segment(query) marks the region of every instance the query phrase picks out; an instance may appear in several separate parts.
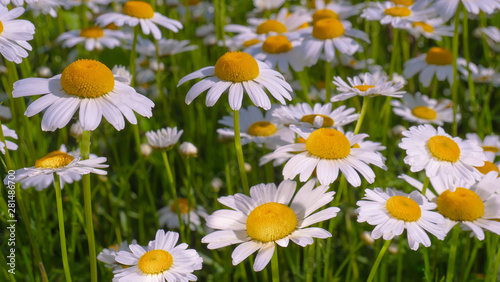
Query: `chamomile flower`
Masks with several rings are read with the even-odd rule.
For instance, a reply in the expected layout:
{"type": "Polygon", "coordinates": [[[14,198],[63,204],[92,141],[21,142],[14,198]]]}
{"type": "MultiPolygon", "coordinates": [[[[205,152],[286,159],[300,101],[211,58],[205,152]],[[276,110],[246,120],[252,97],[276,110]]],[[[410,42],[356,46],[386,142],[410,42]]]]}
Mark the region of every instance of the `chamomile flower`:
{"type": "Polygon", "coordinates": [[[405,28],[409,26],[414,22],[423,21],[429,17],[430,10],[425,10],[417,9],[412,5],[408,6],[395,3],[391,1],[386,1],[381,3],[377,2],[363,10],[361,17],[366,19],[370,21],[380,21],[381,25],[391,24],[395,28],[405,28]]]}
{"type": "Polygon", "coordinates": [[[428,19],[421,21],[413,22],[405,28],[416,38],[421,36],[438,41],[441,41],[443,36],[448,37],[453,36],[454,31],[454,27],[444,25],[445,21],[441,18],[434,18],[432,19],[428,19]]]}
{"type": "MultiPolygon", "coordinates": [[[[190,230],[194,230],[198,227],[201,227],[201,218],[206,218],[208,215],[203,207],[199,205],[196,207],[191,206],[186,198],[178,198],[179,209],[181,215],[181,219],[186,226],[189,222],[190,230]]],[[[174,201],[172,200],[169,205],[162,208],[158,210],[158,214],[159,222],[160,226],[165,226],[170,229],[179,229],[179,224],[177,212],[177,208],[174,201]]]]}
{"type": "Polygon", "coordinates": [[[143,95],[139,94],[130,86],[126,83],[126,79],[121,77],[115,77],[110,69],[98,61],[84,59],[74,62],[65,68],[61,74],[48,79],[38,78],[29,78],[20,80],[14,83],[13,97],[44,95],[30,104],[25,113],[29,118],[47,108],[42,119],[42,130],[51,131],[65,127],[79,108],[79,120],[84,131],[93,131],[98,127],[103,117],[118,130],[122,130],[125,126],[124,115],[131,124],[138,123],[133,111],[143,116],[151,117],[154,103],[143,95]]]}
{"type": "Polygon", "coordinates": [[[9,129],[6,125],[2,124],[2,131],[5,139],[6,144],[4,144],[0,139],[0,150],[4,155],[6,151],[5,150],[7,147],[7,150],[17,150],[18,146],[18,145],[11,141],[7,139],[7,137],[18,140],[18,137],[15,131],[16,130],[9,129]]]}
{"type": "Polygon", "coordinates": [[[239,52],[228,52],[218,59],[214,67],[206,67],[187,75],[180,80],[178,86],[190,80],[198,78],[205,78],[193,86],[188,92],[186,96],[185,101],[188,105],[205,90],[209,89],[206,99],[206,105],[210,107],[214,105],[219,99],[222,94],[229,88],[229,93],[228,98],[231,109],[236,110],[240,110],[244,91],[248,94],[251,100],[256,106],[261,107],[267,110],[271,109],[271,102],[263,88],[267,89],[276,100],[285,105],[285,98],[291,101],[291,86],[285,81],[283,76],[278,72],[270,69],[268,65],[255,59],[250,54],[239,52]]]}
{"type": "Polygon", "coordinates": [[[312,23],[313,25],[319,20],[327,18],[334,18],[343,20],[355,15],[358,15],[362,5],[353,5],[346,1],[332,1],[316,0],[311,1],[314,5],[314,10],[311,11],[312,15],[312,23]]]}
{"type": "Polygon", "coordinates": [[[256,59],[264,62],[269,65],[270,68],[278,68],[281,72],[285,73],[289,72],[289,66],[296,72],[302,71],[304,67],[304,61],[302,57],[300,48],[301,44],[299,40],[294,40],[290,41],[286,36],[282,35],[268,36],[264,41],[253,45],[244,50],[256,59]]]}
{"type": "Polygon", "coordinates": [[[141,1],[127,1],[122,8],[122,13],[116,13],[116,12],[101,14],[96,20],[97,23],[102,26],[106,26],[112,22],[118,26],[128,25],[134,27],[140,24],[142,31],[145,35],[149,35],[151,33],[156,40],[161,39],[162,35],[160,30],[157,25],[157,24],[166,28],[174,32],[178,32],[182,28],[182,24],[179,21],[168,18],[154,11],[152,7],[149,3],[141,1]]]}
{"type": "Polygon", "coordinates": [[[488,161],[492,162],[495,160],[496,156],[500,156],[500,137],[497,135],[493,134],[485,136],[483,140],[475,133],[467,133],[466,135],[466,139],[469,140],[476,142],[477,144],[483,148],[483,152],[485,155],[488,161]]]}
{"type": "Polygon", "coordinates": [[[489,46],[496,52],[500,52],[500,30],[498,27],[494,26],[487,26],[489,27],[478,28],[477,31],[478,32],[477,36],[479,37],[483,34],[489,46]]]}
{"type": "Polygon", "coordinates": [[[23,58],[28,57],[28,52],[25,50],[31,51],[33,47],[26,41],[32,40],[35,32],[35,27],[30,21],[16,19],[24,13],[24,8],[20,7],[15,8],[9,11],[7,7],[0,5],[0,53],[6,60],[20,64],[23,58]]]}
{"type": "Polygon", "coordinates": [[[399,145],[399,147],[405,150],[407,155],[404,159],[404,162],[409,165],[412,172],[417,172],[423,170],[429,178],[438,177],[448,180],[450,179],[455,180],[461,179],[468,183],[472,183],[480,179],[481,175],[474,167],[483,166],[486,159],[482,149],[475,141],[463,140],[458,137],[453,137],[448,134],[439,126],[437,130],[432,126],[426,123],[425,125],[413,126],[409,130],[402,133],[405,137],[399,145]]]}
{"type": "Polygon", "coordinates": [[[393,110],[395,114],[400,116],[409,121],[421,124],[433,123],[438,125],[442,125],[446,122],[447,123],[453,122],[453,110],[450,106],[452,102],[448,99],[438,100],[432,99],[425,95],[423,95],[419,92],[416,92],[415,95],[405,95],[402,97],[402,101],[394,100],[391,101],[391,105],[394,107],[393,110]]]}
{"type": "MultiPolygon", "coordinates": [[[[117,256],[118,252],[123,251],[130,252],[129,245],[129,244],[126,240],[122,242],[115,245],[110,246],[109,248],[105,248],[98,254],[97,259],[105,264],[105,266],[114,270],[119,269],[123,269],[124,265],[120,264],[121,263],[116,262],[115,257],[117,256]]],[[[137,244],[137,243],[136,239],[132,240],[131,244],[137,244]]]]}
{"type": "Polygon", "coordinates": [[[184,157],[188,158],[195,157],[195,159],[198,155],[198,149],[194,144],[184,141],[179,147],[179,154],[184,157]]]}
{"type": "Polygon", "coordinates": [[[45,15],[49,15],[54,18],[58,17],[57,16],[57,11],[61,5],[61,2],[57,0],[36,0],[38,1],[34,1],[27,4],[26,9],[27,11],[31,11],[35,17],[38,17],[41,13],[45,15]]]}
{"type": "Polygon", "coordinates": [[[380,188],[375,188],[374,190],[366,189],[364,199],[357,202],[358,222],[366,222],[371,225],[375,226],[371,234],[374,239],[382,238],[388,240],[400,235],[406,230],[409,245],[412,250],[417,250],[420,243],[428,248],[431,244],[431,240],[425,231],[429,232],[442,241],[446,234],[439,225],[444,222],[444,218],[439,213],[431,211],[436,208],[436,204],[430,202],[417,191],[407,194],[387,187],[385,191],[380,188]]]}
{"type": "MultiPolygon", "coordinates": [[[[294,142],[293,141],[295,136],[293,132],[283,125],[279,124],[273,122],[273,114],[274,108],[266,112],[265,117],[259,108],[252,106],[240,110],[240,127],[241,141],[242,145],[254,142],[259,145],[265,145],[266,148],[273,150],[280,146],[294,142]]],[[[218,129],[217,132],[225,137],[234,137],[234,124],[232,116],[224,116],[219,122],[220,124],[230,127],[226,128],[218,129]]]]}
{"type": "Polygon", "coordinates": [[[62,2],[66,9],[71,9],[71,7],[76,7],[82,5],[84,5],[88,7],[94,14],[98,13],[112,2],[112,0],[66,0],[62,2]]]}
{"type": "Polygon", "coordinates": [[[261,11],[266,10],[272,10],[276,9],[280,7],[284,4],[285,0],[253,0],[253,3],[256,9],[261,11]]]}
{"type": "Polygon", "coordinates": [[[183,133],[183,130],[177,130],[177,127],[172,128],[168,127],[167,128],[163,128],[156,131],[149,131],[145,134],[149,144],[150,144],[153,149],[162,150],[168,150],[175,146],[183,133]]]}
{"type": "Polygon", "coordinates": [[[464,81],[468,79],[469,70],[471,75],[472,80],[476,83],[486,83],[491,84],[497,87],[500,86],[500,74],[493,68],[487,68],[480,65],[479,66],[469,61],[468,68],[467,67],[467,63],[465,59],[460,58],[456,61],[460,64],[459,71],[462,73],[464,81]]]}
{"type": "Polygon", "coordinates": [[[400,81],[396,82],[388,81],[388,76],[377,74],[366,73],[352,78],[348,77],[347,80],[349,83],[348,85],[340,76],[334,77],[333,84],[337,86],[337,91],[341,93],[332,97],[331,101],[336,102],[345,100],[355,96],[385,96],[401,98],[406,91],[400,91],[405,85],[400,81]]]}
{"type": "Polygon", "coordinates": [[[253,267],[254,271],[262,271],[271,259],[275,250],[275,243],[282,247],[287,247],[290,240],[300,246],[304,247],[313,243],[313,238],[329,238],[332,234],[321,228],[308,226],[335,217],[340,210],[336,207],[329,207],[313,214],[317,210],[331,202],[335,192],[328,192],[328,186],[321,186],[314,188],[316,181],[310,181],[302,186],[296,194],[296,182],[290,181],[283,181],[277,189],[275,183],[261,184],[251,187],[250,196],[239,194],[218,198],[219,202],[230,208],[216,211],[207,218],[207,226],[219,230],[211,233],[202,238],[202,243],[208,243],[208,249],[216,249],[235,244],[240,244],[232,253],[233,265],[237,265],[253,253],[258,250],[253,267]]]}
{"type": "Polygon", "coordinates": [[[113,281],[117,282],[128,281],[136,281],[140,282],[153,281],[161,282],[166,281],[196,281],[197,279],[193,272],[201,269],[203,260],[194,249],[187,249],[188,245],[186,243],[182,243],[176,246],[179,236],[177,232],[166,232],[163,230],[158,230],[156,234],[155,240],[149,242],[148,246],[144,247],[136,244],[129,244],[130,251],[119,251],[115,258],[115,261],[127,267],[122,269],[115,269],[113,281]]]}
{"type": "MultiPolygon", "coordinates": [[[[158,53],[160,57],[173,55],[197,49],[199,47],[196,45],[190,45],[190,40],[184,40],[180,41],[173,39],[161,39],[157,42],[158,46],[158,53]]],[[[141,38],[138,38],[138,43],[136,49],[137,53],[150,57],[156,57],[156,48],[155,43],[149,40],[141,38]]]]}
{"type": "Polygon", "coordinates": [[[445,20],[447,20],[454,16],[457,11],[458,6],[461,1],[467,11],[468,12],[477,15],[481,12],[488,14],[492,14],[498,9],[500,9],[500,0],[435,0],[430,8],[436,12],[439,16],[445,20]]]}
{"type": "Polygon", "coordinates": [[[131,82],[133,77],[132,76],[129,71],[125,66],[121,65],[115,65],[111,70],[114,75],[124,78],[127,81],[122,81],[125,83],[129,85],[130,85],[131,82]]]}
{"type": "Polygon", "coordinates": [[[39,0],[0,0],[0,5],[2,5],[6,7],[11,3],[16,6],[21,6],[25,4],[23,3],[28,3],[26,4],[32,3],[39,0]]]}
{"type": "Polygon", "coordinates": [[[70,31],[63,33],[57,38],[56,42],[62,42],[62,46],[67,48],[71,48],[80,43],[84,43],[86,51],[92,51],[95,49],[100,51],[106,48],[113,49],[121,44],[121,40],[125,37],[123,32],[116,30],[104,29],[98,26],[90,26],[92,27],[87,27],[80,30],[76,30],[70,31]]]}

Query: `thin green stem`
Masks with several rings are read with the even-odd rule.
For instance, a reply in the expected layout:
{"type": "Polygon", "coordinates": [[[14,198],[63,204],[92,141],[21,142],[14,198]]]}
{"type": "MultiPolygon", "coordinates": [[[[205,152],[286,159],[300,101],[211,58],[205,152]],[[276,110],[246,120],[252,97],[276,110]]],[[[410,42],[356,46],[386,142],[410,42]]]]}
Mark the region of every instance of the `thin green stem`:
{"type": "Polygon", "coordinates": [[[396,66],[396,61],[399,56],[400,56],[399,51],[399,29],[395,28],[392,29],[393,34],[392,47],[392,51],[390,64],[389,77],[391,77],[395,70],[396,66]]]}
{"type": "Polygon", "coordinates": [[[272,281],[275,282],[279,282],[280,280],[279,266],[278,255],[278,251],[277,247],[276,247],[273,255],[271,260],[272,274],[272,281]]]}
{"type": "Polygon", "coordinates": [[[458,87],[457,74],[458,76],[457,65],[458,51],[459,37],[460,9],[458,9],[455,15],[454,22],[455,20],[454,30],[454,34],[452,42],[452,46],[453,62],[452,60],[453,71],[452,94],[451,92],[452,98],[453,106],[453,113],[452,134],[453,136],[457,136],[458,130],[458,126],[456,117],[458,109],[458,87]]]}
{"type": "Polygon", "coordinates": [[[176,189],[175,184],[171,170],[166,150],[161,152],[165,168],[166,169],[167,179],[168,180],[174,202],[179,223],[179,228],[182,241],[186,241],[184,229],[185,227],[181,217],[181,211],[179,207],[179,204],[178,197],[176,189]]]}
{"type": "Polygon", "coordinates": [[[60,176],[54,173],[54,184],[56,195],[56,202],[58,219],[61,250],[62,255],[63,265],[66,281],[72,282],[70,271],[68,260],[68,256],[66,243],[66,239],[64,223],[64,219],[62,203],[61,188],[60,176]]]}
{"type": "Polygon", "coordinates": [[[303,97],[304,101],[311,105],[312,105],[312,102],[309,96],[308,90],[309,86],[307,82],[307,77],[308,75],[305,68],[303,71],[299,72],[297,72],[302,89],[303,97]]]}
{"type": "Polygon", "coordinates": [[[467,77],[468,87],[470,98],[470,103],[475,123],[477,128],[479,128],[479,123],[480,123],[476,105],[476,95],[475,86],[470,69],[470,49],[469,45],[468,22],[468,13],[465,6],[461,5],[463,9],[463,41],[464,55],[467,65],[468,74],[467,77]]]}
{"type": "Polygon", "coordinates": [[[135,74],[136,58],[137,54],[136,53],[137,37],[139,32],[139,25],[138,25],[133,28],[133,39],[131,51],[130,56],[130,63],[129,61],[130,69],[130,73],[132,77],[130,85],[133,87],[134,85],[135,87],[135,74]]]}
{"type": "Polygon", "coordinates": [[[446,279],[446,282],[452,282],[453,280],[455,266],[455,262],[457,249],[459,242],[459,238],[460,226],[456,225],[453,229],[452,232],[452,236],[450,244],[450,249],[448,263],[446,279]]]}
{"type": "Polygon", "coordinates": [[[236,151],[241,180],[242,181],[243,189],[244,194],[249,195],[249,186],[247,178],[247,176],[244,164],[244,158],[242,148],[240,132],[239,112],[240,111],[237,110],[233,111],[234,128],[234,132],[235,138],[234,137],[236,151]]]}
{"type": "Polygon", "coordinates": [[[367,281],[368,282],[369,282],[373,281],[379,265],[392,240],[387,240],[382,247],[373,265],[368,278],[367,281]]]}
{"type": "Polygon", "coordinates": [[[496,280],[498,276],[498,271],[500,267],[500,248],[498,248],[498,251],[497,251],[494,263],[493,272],[490,280],[488,280],[492,282],[496,281],[496,280]]]}
{"type": "Polygon", "coordinates": [[[422,190],[421,192],[424,197],[430,181],[430,179],[427,175],[426,177],[423,184],[422,190]]]}
{"type": "Polygon", "coordinates": [[[325,101],[326,103],[330,102],[331,96],[331,87],[332,81],[331,83],[332,78],[331,71],[331,62],[325,61],[325,86],[326,94],[325,101]]]}
{"type": "Polygon", "coordinates": [[[360,115],[357,122],[354,132],[354,134],[358,134],[359,132],[365,116],[366,114],[366,112],[369,107],[371,103],[371,98],[367,96],[366,95],[363,99],[363,103],[360,115]]]}

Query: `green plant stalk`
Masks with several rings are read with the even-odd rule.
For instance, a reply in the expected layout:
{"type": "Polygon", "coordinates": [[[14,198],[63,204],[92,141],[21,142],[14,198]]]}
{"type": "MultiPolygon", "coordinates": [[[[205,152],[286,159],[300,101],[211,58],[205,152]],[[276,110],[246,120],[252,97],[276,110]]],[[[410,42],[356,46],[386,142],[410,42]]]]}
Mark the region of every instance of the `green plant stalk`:
{"type": "Polygon", "coordinates": [[[62,203],[61,188],[60,176],[54,173],[54,184],[56,196],[56,201],[58,220],[61,250],[64,272],[66,281],[72,282],[70,271],[68,260],[68,256],[66,243],[66,239],[64,223],[64,219],[62,203]]]}
{"type": "Polygon", "coordinates": [[[165,168],[166,169],[167,179],[168,180],[174,202],[179,223],[179,229],[182,242],[186,242],[185,234],[184,229],[185,227],[181,217],[181,212],[179,207],[179,203],[176,189],[175,184],[171,170],[167,154],[167,151],[162,151],[161,153],[165,168]]]}
{"type": "Polygon", "coordinates": [[[314,269],[313,265],[308,262],[313,261],[314,261],[315,257],[315,245],[309,245],[307,252],[307,253],[304,257],[304,266],[306,269],[306,282],[312,282],[313,280],[314,269]]]}
{"type": "Polygon", "coordinates": [[[421,193],[425,198],[425,194],[429,184],[430,180],[430,179],[427,175],[424,181],[421,193]]]}
{"type": "Polygon", "coordinates": [[[496,254],[496,257],[494,263],[493,271],[492,276],[490,281],[494,282],[498,276],[498,271],[500,267],[500,248],[498,248],[498,250],[496,254]]]}
{"type": "Polygon", "coordinates": [[[464,5],[461,5],[463,9],[463,41],[464,55],[467,65],[468,74],[467,77],[468,86],[470,97],[470,102],[475,123],[477,128],[480,128],[478,123],[480,123],[476,105],[476,94],[474,81],[473,81],[469,65],[470,61],[470,49],[469,45],[468,22],[468,13],[464,5]]]}
{"type": "Polygon", "coordinates": [[[366,95],[363,99],[363,103],[359,118],[358,119],[354,132],[354,134],[358,134],[360,130],[362,124],[368,108],[370,107],[371,102],[371,98],[367,96],[366,95]]]}
{"type": "Polygon", "coordinates": [[[368,278],[367,281],[368,282],[369,282],[373,281],[379,265],[392,240],[389,240],[385,241],[373,265],[368,278]]]}
{"type": "Polygon", "coordinates": [[[235,138],[234,138],[237,157],[240,174],[241,179],[243,188],[243,191],[245,195],[249,195],[249,186],[247,178],[247,176],[244,164],[244,158],[242,148],[240,132],[239,111],[234,109],[233,114],[234,128],[234,132],[235,138]]]}
{"type": "MultiPolygon", "coordinates": [[[[466,258],[468,262],[464,272],[463,279],[462,281],[469,281],[468,279],[473,263],[477,261],[475,260],[478,251],[482,245],[482,242],[477,240],[474,240],[474,246],[471,253],[470,257],[468,257],[466,258]]],[[[496,258],[498,259],[500,254],[497,254],[496,258]]],[[[497,271],[498,269],[498,264],[497,266],[497,271]]],[[[492,277],[496,277],[496,275],[492,277]]]]}
{"type": "Polygon", "coordinates": [[[325,61],[325,88],[326,92],[325,103],[326,103],[330,102],[331,96],[332,74],[331,76],[331,62],[325,61]]]}
{"type": "MultiPolygon", "coordinates": [[[[452,134],[452,136],[457,136],[458,132],[458,126],[456,117],[458,109],[458,82],[457,77],[458,73],[457,66],[458,51],[459,37],[460,9],[457,9],[454,20],[455,21],[454,30],[454,34],[452,42],[452,51],[453,59],[452,63],[453,69],[453,76],[452,89],[451,93],[453,105],[452,104],[453,111],[452,134]]],[[[461,3],[458,5],[462,5],[461,3]]]]}
{"type": "Polygon", "coordinates": [[[157,61],[157,69],[155,75],[156,79],[155,83],[156,82],[158,93],[160,99],[165,100],[163,96],[163,93],[161,75],[162,72],[160,68],[161,62],[161,58],[159,53],[159,49],[158,40],[155,39],[155,49],[157,61]]]}
{"type": "Polygon", "coordinates": [[[137,38],[139,31],[139,25],[138,25],[133,28],[133,39],[131,51],[130,56],[130,60],[129,64],[130,68],[130,73],[132,77],[130,84],[133,88],[135,85],[135,78],[136,58],[137,54],[136,52],[137,38]]]}
{"type": "Polygon", "coordinates": [[[396,61],[399,56],[400,56],[399,51],[399,29],[393,27],[392,32],[393,30],[392,51],[390,64],[389,77],[390,78],[391,78],[393,73],[394,73],[396,66],[396,61]]]}
{"type": "Polygon", "coordinates": [[[446,278],[446,282],[452,282],[453,280],[455,266],[455,262],[457,249],[459,242],[459,238],[460,226],[456,225],[453,229],[452,232],[452,236],[450,244],[450,249],[448,263],[446,278]]]}
{"type": "Polygon", "coordinates": [[[272,274],[272,281],[275,282],[279,282],[280,280],[279,266],[278,255],[278,251],[277,246],[275,246],[275,250],[271,260],[272,274]]]}
{"type": "Polygon", "coordinates": [[[297,72],[297,77],[298,75],[299,79],[302,89],[303,97],[304,101],[308,103],[310,105],[312,105],[312,102],[309,96],[308,89],[309,86],[307,82],[307,73],[305,68],[303,71],[299,72],[297,72]]]}

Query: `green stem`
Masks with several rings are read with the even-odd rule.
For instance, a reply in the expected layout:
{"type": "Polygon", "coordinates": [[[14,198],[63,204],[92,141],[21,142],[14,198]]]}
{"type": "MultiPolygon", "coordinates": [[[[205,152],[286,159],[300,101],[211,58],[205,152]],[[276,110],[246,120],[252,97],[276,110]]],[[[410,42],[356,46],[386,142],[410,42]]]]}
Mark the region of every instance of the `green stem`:
{"type": "Polygon", "coordinates": [[[481,128],[479,126],[480,121],[479,120],[479,116],[477,112],[476,103],[476,97],[475,86],[469,66],[470,60],[469,36],[468,31],[468,13],[462,4],[463,12],[463,37],[464,55],[467,65],[468,74],[467,78],[468,86],[470,97],[470,102],[475,123],[477,128],[481,128]]]}
{"type": "Polygon", "coordinates": [[[421,192],[424,197],[430,181],[430,179],[427,175],[426,177],[423,184],[422,190],[421,192]]]}
{"type": "MultiPolygon", "coordinates": [[[[423,253],[424,265],[425,273],[425,277],[427,281],[431,281],[432,276],[430,268],[429,258],[428,253],[428,248],[423,248],[422,253],[423,253]]],[[[403,249],[400,249],[400,253],[401,251],[403,249]]]]}
{"type": "Polygon", "coordinates": [[[60,177],[54,172],[54,184],[56,195],[56,202],[58,218],[59,229],[61,250],[62,255],[63,265],[66,281],[72,282],[70,271],[68,261],[68,256],[67,252],[66,239],[64,223],[64,219],[62,203],[61,188],[60,177]]]}
{"type": "Polygon", "coordinates": [[[366,95],[363,99],[363,103],[360,115],[357,122],[354,132],[354,134],[358,134],[360,130],[362,122],[363,122],[367,110],[370,105],[371,101],[371,98],[367,96],[366,95]]]}
{"type": "Polygon", "coordinates": [[[176,209],[176,211],[179,223],[179,227],[181,238],[182,241],[185,242],[184,222],[182,221],[180,208],[179,207],[179,203],[176,189],[175,184],[173,177],[168,159],[167,153],[166,151],[162,151],[161,153],[166,171],[167,177],[169,184],[176,209]]]}
{"type": "Polygon", "coordinates": [[[326,103],[330,102],[331,96],[331,86],[332,82],[331,67],[331,62],[325,61],[325,88],[326,92],[325,103],[326,103]]]}
{"type": "Polygon", "coordinates": [[[303,97],[304,101],[308,103],[310,105],[312,105],[312,102],[309,96],[308,90],[307,75],[306,69],[302,70],[304,71],[298,72],[297,73],[302,89],[303,97]]]}
{"type": "Polygon", "coordinates": [[[235,138],[234,137],[236,151],[241,180],[242,181],[243,189],[244,194],[249,195],[249,186],[247,178],[247,176],[244,164],[244,158],[242,148],[240,132],[239,112],[240,111],[237,110],[233,111],[234,128],[234,132],[235,138]]]}
{"type": "Polygon", "coordinates": [[[384,244],[379,253],[373,265],[368,278],[367,281],[368,282],[369,282],[373,281],[379,265],[392,240],[386,240],[384,244]]]}
{"type": "Polygon", "coordinates": [[[161,65],[161,59],[160,55],[159,50],[158,40],[155,39],[155,46],[157,62],[157,69],[155,75],[156,79],[155,83],[156,82],[158,93],[158,97],[161,99],[165,100],[163,96],[162,97],[163,91],[162,86],[161,81],[162,83],[161,75],[162,71],[160,67],[161,65]]]}
{"type": "Polygon", "coordinates": [[[452,46],[453,62],[452,60],[453,71],[452,94],[451,92],[453,105],[452,104],[453,110],[452,136],[457,136],[458,130],[458,126],[456,118],[458,107],[458,87],[457,74],[458,76],[457,65],[458,51],[459,37],[460,9],[458,9],[455,15],[454,22],[455,20],[454,34],[452,42],[452,46]]]}
{"type": "Polygon", "coordinates": [[[498,250],[496,254],[496,257],[494,262],[493,273],[490,281],[495,282],[493,281],[498,281],[496,280],[498,276],[498,271],[500,267],[500,248],[498,248],[498,250]]]}
{"type": "Polygon", "coordinates": [[[452,282],[453,280],[455,265],[456,254],[458,245],[459,234],[460,230],[460,226],[455,226],[452,231],[452,238],[450,244],[451,244],[450,249],[448,263],[447,273],[446,278],[446,282],[452,282]]]}
{"type": "Polygon", "coordinates": [[[130,84],[132,87],[135,86],[135,74],[136,58],[137,54],[136,53],[137,37],[139,32],[139,25],[138,25],[133,28],[134,33],[133,38],[132,47],[130,55],[130,63],[129,61],[130,69],[130,73],[132,76],[131,82],[130,84]]]}
{"type": "Polygon", "coordinates": [[[272,274],[272,281],[275,282],[279,282],[280,280],[279,266],[278,255],[278,250],[276,246],[275,249],[275,250],[271,260],[272,274]]]}
{"type": "Polygon", "coordinates": [[[396,66],[396,61],[399,56],[400,56],[399,51],[399,29],[395,28],[393,28],[392,31],[393,31],[392,50],[391,59],[390,64],[389,77],[391,77],[395,70],[396,66]]]}

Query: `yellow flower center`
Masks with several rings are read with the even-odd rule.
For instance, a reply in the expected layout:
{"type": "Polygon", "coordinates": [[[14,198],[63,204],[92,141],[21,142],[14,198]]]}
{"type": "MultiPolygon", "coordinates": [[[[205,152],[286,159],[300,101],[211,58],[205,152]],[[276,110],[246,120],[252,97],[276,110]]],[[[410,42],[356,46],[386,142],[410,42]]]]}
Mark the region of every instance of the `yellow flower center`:
{"type": "Polygon", "coordinates": [[[436,202],[438,212],[444,216],[452,220],[459,221],[473,221],[483,216],[484,212],[484,204],[480,197],[474,192],[468,189],[457,187],[454,193],[448,190],[443,192],[438,198],[436,202]]]}
{"type": "Polygon", "coordinates": [[[192,6],[197,5],[200,3],[200,0],[188,0],[188,4],[192,6]]]}
{"type": "Polygon", "coordinates": [[[0,33],[1,35],[4,29],[4,27],[2,21],[0,21],[0,33]]]}
{"type": "Polygon", "coordinates": [[[226,81],[239,82],[252,80],[256,78],[259,74],[259,67],[257,62],[252,56],[247,53],[241,52],[228,52],[217,60],[214,71],[216,76],[221,79],[226,81]]]}
{"type": "Polygon", "coordinates": [[[267,20],[259,25],[256,30],[257,34],[266,34],[270,32],[283,33],[287,31],[287,29],[285,25],[280,22],[276,20],[267,20]]]}
{"type": "Polygon", "coordinates": [[[363,92],[365,92],[370,89],[376,87],[373,85],[357,85],[352,88],[355,88],[363,92]]]}
{"type": "Polygon", "coordinates": [[[395,6],[397,7],[393,7],[385,9],[384,13],[387,15],[395,17],[407,17],[411,15],[411,10],[405,7],[395,6]]]}
{"type": "Polygon", "coordinates": [[[491,152],[496,153],[500,150],[497,147],[493,146],[481,146],[483,149],[483,151],[487,152],[491,152]]]}
{"type": "Polygon", "coordinates": [[[351,147],[354,148],[360,148],[360,145],[357,143],[356,143],[351,147]]]}
{"type": "Polygon", "coordinates": [[[399,5],[408,6],[406,7],[413,5],[414,1],[412,0],[392,0],[393,3],[397,5],[399,5]]]}
{"type": "Polygon", "coordinates": [[[441,136],[437,135],[430,138],[427,145],[432,155],[436,158],[441,161],[455,162],[459,159],[461,151],[457,143],[451,139],[445,136],[441,136]]]}
{"type": "Polygon", "coordinates": [[[77,96],[83,98],[96,98],[112,91],[114,88],[115,83],[113,74],[110,69],[100,62],[93,60],[82,59],[74,62],[64,69],[60,79],[62,88],[67,94],[77,96]]]}
{"type": "Polygon", "coordinates": [[[258,206],[250,213],[246,221],[246,227],[248,235],[253,239],[265,243],[281,239],[287,236],[295,230],[297,225],[297,218],[294,211],[289,207],[280,203],[270,202],[258,206]]]}
{"type": "Polygon", "coordinates": [[[425,60],[428,64],[439,65],[448,65],[452,64],[453,58],[453,57],[452,53],[448,50],[443,48],[437,47],[432,47],[428,52],[425,60]]]}
{"type": "Polygon", "coordinates": [[[280,53],[284,53],[290,51],[293,47],[291,43],[287,38],[288,37],[281,35],[277,35],[279,36],[271,36],[267,38],[264,42],[262,46],[262,50],[267,53],[275,54],[280,53]]]}
{"type": "Polygon", "coordinates": [[[267,121],[259,121],[250,125],[249,129],[248,130],[248,134],[249,134],[253,136],[269,136],[274,134],[277,130],[276,126],[273,124],[267,121]]]}
{"type": "Polygon", "coordinates": [[[138,267],[143,273],[148,274],[158,274],[163,272],[167,270],[172,266],[173,262],[173,258],[171,254],[167,251],[160,249],[152,250],[147,252],[140,257],[138,263],[138,267]]]}
{"type": "Polygon", "coordinates": [[[48,168],[54,169],[67,166],[68,165],[74,160],[74,157],[66,153],[59,151],[54,151],[43,157],[35,162],[35,167],[37,168],[46,169],[50,169],[48,168]]]}
{"type": "MultiPolygon", "coordinates": [[[[189,204],[188,199],[184,198],[178,198],[178,202],[179,208],[181,214],[187,214],[192,208],[189,204]]],[[[172,212],[177,213],[177,207],[175,203],[176,202],[173,202],[170,208],[172,212]]]]}
{"type": "Polygon", "coordinates": [[[434,27],[430,25],[423,22],[415,22],[411,25],[414,27],[420,27],[424,30],[422,31],[428,32],[432,32],[434,31],[434,27]]]}
{"type": "Polygon", "coordinates": [[[245,48],[256,44],[260,42],[260,40],[258,39],[251,39],[243,42],[243,47],[245,47],[245,48]]]}
{"type": "Polygon", "coordinates": [[[338,19],[338,13],[337,15],[334,11],[327,9],[319,9],[321,10],[316,10],[316,12],[312,15],[313,19],[312,23],[313,25],[316,24],[317,21],[324,19],[331,18],[338,19]]]}
{"type": "Polygon", "coordinates": [[[393,196],[386,201],[386,207],[390,214],[397,219],[402,220],[408,222],[413,222],[418,220],[421,216],[421,209],[417,202],[410,198],[403,196],[393,196]]]}
{"type": "Polygon", "coordinates": [[[105,29],[114,30],[118,30],[118,26],[115,25],[117,24],[111,23],[107,25],[103,28],[105,29]]]}
{"type": "Polygon", "coordinates": [[[82,37],[91,38],[99,38],[103,36],[104,35],[103,30],[103,29],[97,26],[93,26],[91,27],[83,28],[80,33],[81,38],[82,37]]]}
{"type": "Polygon", "coordinates": [[[133,17],[144,19],[149,19],[154,17],[154,11],[151,5],[148,3],[141,1],[129,1],[124,4],[124,5],[122,9],[122,13],[130,16],[133,17]]]}
{"type": "Polygon", "coordinates": [[[308,115],[304,115],[301,119],[302,122],[306,122],[312,125],[314,125],[314,119],[318,116],[322,117],[323,118],[323,122],[322,127],[330,127],[334,125],[334,120],[328,116],[320,114],[312,114],[308,115]]]}
{"type": "Polygon", "coordinates": [[[489,161],[485,161],[484,165],[481,167],[475,167],[478,171],[485,175],[488,173],[492,171],[495,171],[500,174],[500,169],[493,163],[489,161]]]}
{"type": "Polygon", "coordinates": [[[296,143],[300,143],[305,144],[306,143],[306,139],[302,137],[298,137],[296,141],[296,143]]]}
{"type": "Polygon", "coordinates": [[[319,157],[323,159],[341,159],[347,157],[350,153],[351,148],[349,141],[345,135],[339,131],[335,129],[326,128],[322,128],[312,132],[309,136],[306,141],[306,150],[313,155],[319,157]]]}
{"type": "Polygon", "coordinates": [[[343,24],[337,19],[333,18],[326,18],[328,19],[323,19],[318,21],[315,23],[313,28],[312,35],[316,38],[324,40],[327,39],[332,39],[343,35],[345,31],[344,28],[343,24]]]}
{"type": "Polygon", "coordinates": [[[413,107],[412,114],[415,116],[422,119],[428,120],[432,120],[436,119],[437,115],[436,111],[428,107],[424,106],[418,106],[414,108],[413,107]]]}
{"type": "Polygon", "coordinates": [[[306,28],[310,26],[309,23],[306,22],[304,23],[297,28],[298,29],[302,29],[306,28]]]}

